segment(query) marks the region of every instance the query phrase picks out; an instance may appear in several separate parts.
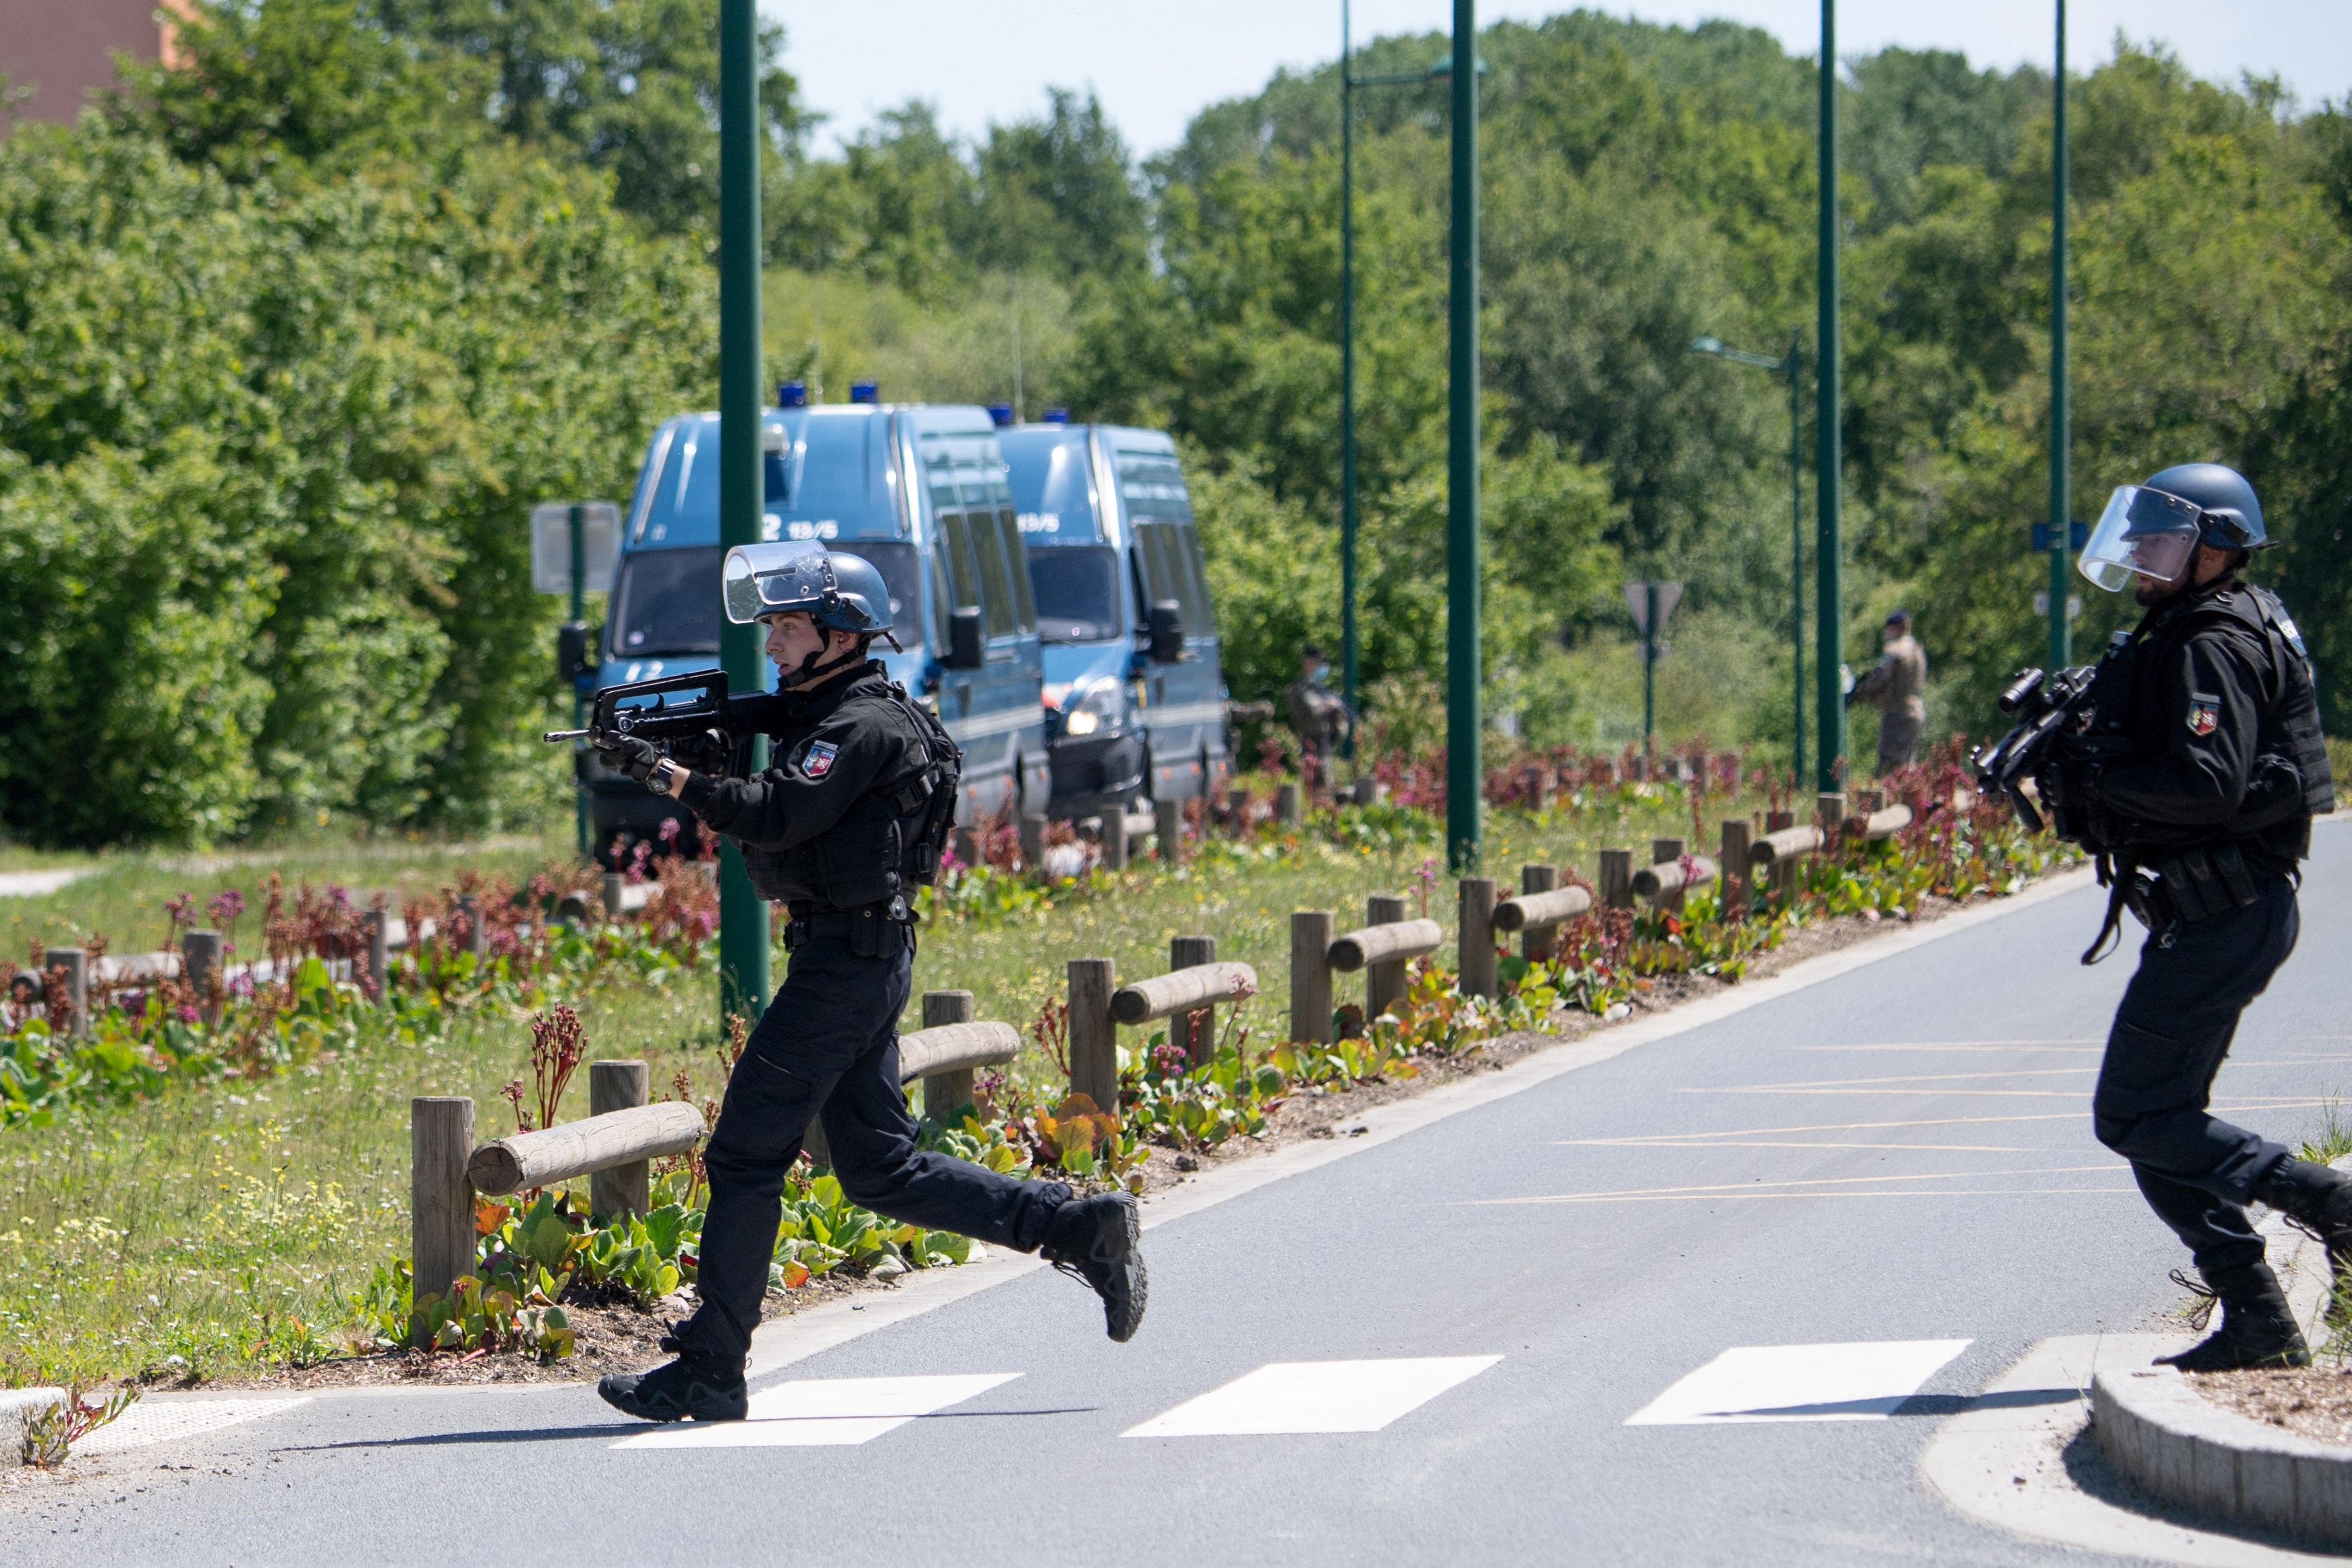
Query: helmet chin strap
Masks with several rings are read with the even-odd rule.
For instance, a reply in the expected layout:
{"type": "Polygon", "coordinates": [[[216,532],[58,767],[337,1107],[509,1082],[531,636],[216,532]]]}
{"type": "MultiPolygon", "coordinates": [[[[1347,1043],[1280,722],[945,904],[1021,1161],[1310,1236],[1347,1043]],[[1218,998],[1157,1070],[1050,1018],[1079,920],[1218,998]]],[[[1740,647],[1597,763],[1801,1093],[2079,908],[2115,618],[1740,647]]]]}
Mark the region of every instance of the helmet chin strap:
{"type": "MultiPolygon", "coordinates": [[[[829,673],[851,663],[863,661],[866,650],[862,645],[855,645],[844,655],[829,661],[824,660],[824,644],[807,654],[795,668],[793,686],[807,685],[823,674],[829,673]]],[[[824,640],[829,643],[829,632],[824,640]]]]}

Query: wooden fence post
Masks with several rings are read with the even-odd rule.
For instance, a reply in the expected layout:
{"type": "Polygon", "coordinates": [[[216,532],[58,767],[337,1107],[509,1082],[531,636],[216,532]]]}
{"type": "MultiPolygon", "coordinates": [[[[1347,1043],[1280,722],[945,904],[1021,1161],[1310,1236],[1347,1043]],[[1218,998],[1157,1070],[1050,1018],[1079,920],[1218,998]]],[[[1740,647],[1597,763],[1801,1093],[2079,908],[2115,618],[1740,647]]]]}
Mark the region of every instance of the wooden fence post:
{"type": "Polygon", "coordinates": [[[1291,922],[1289,1040],[1327,1044],[1331,1037],[1334,1011],[1332,973],[1329,964],[1329,949],[1336,934],[1335,912],[1325,910],[1295,910],[1291,922]]]}
{"type": "Polygon", "coordinates": [[[1382,786],[1375,776],[1368,773],[1359,775],[1353,782],[1353,799],[1359,806],[1368,806],[1380,804],[1382,797],[1382,786]]]}
{"type": "Polygon", "coordinates": [[[48,995],[51,975],[59,969],[64,972],[65,999],[71,1011],[70,1032],[75,1037],[88,1037],[91,1032],[89,1012],[89,972],[87,950],[79,947],[45,948],[42,959],[44,998],[55,1002],[48,995]]]}
{"type": "Polygon", "coordinates": [[[1226,791],[1226,805],[1235,837],[1246,837],[1249,826],[1248,821],[1249,792],[1245,786],[1233,786],[1226,791]]]}
{"type": "Polygon", "coordinates": [[[194,992],[204,1020],[208,1024],[217,1022],[219,1009],[214,998],[215,988],[223,983],[221,965],[223,938],[217,931],[196,930],[184,932],[182,938],[183,976],[194,992]]]}
{"type": "Polygon", "coordinates": [[[618,921],[625,914],[625,890],[627,881],[622,873],[607,872],[601,878],[603,908],[607,920],[618,921]]]}
{"type": "Polygon", "coordinates": [[[1721,879],[1718,910],[1724,918],[1738,920],[1748,917],[1752,896],[1751,827],[1748,819],[1726,819],[1721,822],[1719,860],[1721,879]]]}
{"type": "Polygon", "coordinates": [[[1464,878],[1458,882],[1457,959],[1459,988],[1466,994],[1493,998],[1497,994],[1496,958],[1493,922],[1496,894],[1496,881],[1488,878],[1464,878]]]}
{"type": "MultiPolygon", "coordinates": [[[[1522,933],[1522,957],[1530,963],[1550,961],[1554,952],[1556,927],[1527,927],[1522,933]]],[[[1559,869],[1553,866],[1530,864],[1522,867],[1521,891],[1524,895],[1552,891],[1559,887],[1559,869]]]]}
{"type": "MultiPolygon", "coordinates": [[[[943,1124],[957,1108],[973,1100],[975,1070],[968,1068],[930,1075],[923,1079],[923,1107],[926,1117],[943,1124]]],[[[922,993],[921,1006],[922,1027],[929,1028],[971,1022],[975,1012],[974,994],[967,990],[934,990],[922,993]]]]}
{"type": "Polygon", "coordinates": [[[1154,801],[1155,829],[1155,854],[1164,864],[1174,865],[1181,859],[1183,817],[1181,800],[1170,799],[1154,801]]]}
{"type": "Polygon", "coordinates": [[[474,1102],[468,1097],[418,1097],[412,1099],[412,1265],[414,1299],[420,1301],[431,1294],[447,1299],[457,1277],[472,1273],[475,1257],[474,1193],[467,1172],[474,1143],[474,1102]]]}
{"type": "Polygon", "coordinates": [[[1612,909],[1626,909],[1633,907],[1632,879],[1632,850],[1628,847],[1604,847],[1600,852],[1600,891],[1602,906],[1612,909]]]}
{"type": "MultiPolygon", "coordinates": [[[[1190,1066],[1199,1067],[1213,1054],[1215,1035],[1214,1012],[1213,1005],[1173,1016],[1171,1020],[1170,1041],[1183,1045],[1190,1066]]],[[[1170,972],[1216,962],[1216,941],[1213,935],[1181,935],[1171,937],[1170,946],[1170,972]]]]}
{"type": "MultiPolygon", "coordinates": [[[[1678,837],[1659,837],[1653,840],[1651,847],[1651,865],[1681,860],[1687,851],[1686,841],[1678,837]]],[[[1661,896],[1654,907],[1679,913],[1683,907],[1684,889],[1678,888],[1661,896]]]]}
{"type": "Polygon", "coordinates": [[[1044,868],[1045,839],[1046,818],[1039,813],[1024,813],[1019,819],[1020,843],[1024,869],[1033,877],[1042,874],[1044,868]]]}
{"type": "Polygon", "coordinates": [[[1117,1112],[1118,1097],[1117,1026],[1110,1011],[1111,995],[1118,989],[1115,961],[1108,958],[1071,959],[1067,965],[1068,1007],[1066,1041],[1072,1094],[1086,1094],[1100,1110],[1117,1112]]]}
{"type": "Polygon", "coordinates": [[[1120,803],[1100,817],[1097,835],[1103,867],[1113,871],[1123,871],[1128,868],[1129,854],[1124,805],[1120,803]]]}
{"type": "Polygon", "coordinates": [[[1843,825],[1846,817],[1847,797],[1843,793],[1823,793],[1817,795],[1817,817],[1822,831],[1822,845],[1821,853],[1825,856],[1835,856],[1844,844],[1843,825]]]}
{"type": "Polygon", "coordinates": [[[1279,826],[1293,828],[1299,826],[1301,822],[1301,792],[1299,784],[1295,781],[1286,781],[1277,785],[1276,800],[1276,818],[1279,826]]]}
{"type": "Polygon", "coordinates": [[[362,914],[362,928],[366,935],[365,974],[372,1000],[382,1001],[388,983],[389,958],[388,921],[384,910],[372,909],[362,914]]]}
{"type": "MultiPolygon", "coordinates": [[[[1370,963],[1366,966],[1366,1026],[1404,998],[1408,959],[1395,959],[1370,963]]],[[[1407,919],[1407,901],[1402,895],[1373,895],[1367,900],[1366,924],[1376,925],[1400,922],[1407,919]]]]}
{"type": "MultiPolygon", "coordinates": [[[[1794,900],[1801,874],[1797,856],[1777,858],[1771,868],[1771,880],[1774,892],[1785,902],[1794,900]]],[[[1768,835],[1795,826],[1794,810],[1773,810],[1767,813],[1766,828],[1768,835]]]]}
{"type": "MultiPolygon", "coordinates": [[[[606,1059],[589,1063],[590,1110],[593,1116],[647,1104],[649,1065],[641,1059],[606,1059]]],[[[617,1217],[625,1214],[644,1215],[650,1212],[650,1163],[639,1161],[591,1173],[591,1209],[593,1214],[617,1217]]]]}
{"type": "Polygon", "coordinates": [[[457,915],[466,922],[465,951],[478,961],[485,955],[486,930],[478,896],[471,893],[461,893],[457,901],[457,915]]]}
{"type": "Polygon", "coordinates": [[[1874,787],[1851,791],[1852,814],[1862,818],[1867,818],[1882,809],[1884,803],[1884,793],[1882,789],[1874,787]]]}

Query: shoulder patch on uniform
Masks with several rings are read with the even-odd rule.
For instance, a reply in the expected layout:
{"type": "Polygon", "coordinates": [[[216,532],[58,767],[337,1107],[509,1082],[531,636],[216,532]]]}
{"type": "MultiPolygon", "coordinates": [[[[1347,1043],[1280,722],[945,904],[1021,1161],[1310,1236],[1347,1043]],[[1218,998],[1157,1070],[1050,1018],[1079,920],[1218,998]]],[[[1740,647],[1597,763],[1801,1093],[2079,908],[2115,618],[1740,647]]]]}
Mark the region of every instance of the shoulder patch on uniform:
{"type": "Polygon", "coordinates": [[[829,773],[838,754],[839,747],[833,742],[819,741],[811,743],[803,760],[802,770],[811,779],[821,779],[829,773]]]}
{"type": "Polygon", "coordinates": [[[2190,732],[2200,737],[2210,735],[2218,728],[2220,699],[2210,694],[2191,692],[2189,700],[2186,723],[2190,732]]]}

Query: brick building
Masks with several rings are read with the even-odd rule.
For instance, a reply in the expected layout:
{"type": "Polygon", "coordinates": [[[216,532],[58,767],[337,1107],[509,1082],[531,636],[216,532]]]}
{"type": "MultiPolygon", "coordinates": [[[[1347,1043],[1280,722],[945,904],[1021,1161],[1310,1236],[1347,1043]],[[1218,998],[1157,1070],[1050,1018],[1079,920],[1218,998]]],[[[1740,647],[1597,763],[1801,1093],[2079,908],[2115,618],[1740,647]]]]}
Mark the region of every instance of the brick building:
{"type": "Polygon", "coordinates": [[[78,113],[92,89],[110,85],[114,79],[113,57],[118,50],[143,59],[173,59],[174,13],[185,15],[185,0],[0,0],[0,72],[14,89],[30,89],[30,98],[17,101],[16,114],[26,119],[68,122],[78,113]]]}

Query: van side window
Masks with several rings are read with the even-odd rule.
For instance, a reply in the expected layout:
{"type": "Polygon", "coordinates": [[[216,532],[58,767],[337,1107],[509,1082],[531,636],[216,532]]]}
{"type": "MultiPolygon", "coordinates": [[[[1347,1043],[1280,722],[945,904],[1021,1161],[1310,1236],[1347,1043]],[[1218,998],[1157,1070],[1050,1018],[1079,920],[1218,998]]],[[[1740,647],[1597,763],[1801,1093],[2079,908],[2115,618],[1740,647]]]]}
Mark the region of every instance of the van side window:
{"type": "Polygon", "coordinates": [[[1182,623],[1188,636],[1213,636],[1216,630],[1205,578],[1205,565],[1181,469],[1172,453],[1121,450],[1116,455],[1119,481],[1137,544],[1136,555],[1144,603],[1172,599],[1182,607],[1182,623]]]}
{"type": "Polygon", "coordinates": [[[949,579],[948,604],[981,608],[986,636],[996,637],[1034,631],[1035,616],[1025,557],[1003,462],[993,435],[975,434],[925,434],[920,439],[921,459],[949,579]]]}

